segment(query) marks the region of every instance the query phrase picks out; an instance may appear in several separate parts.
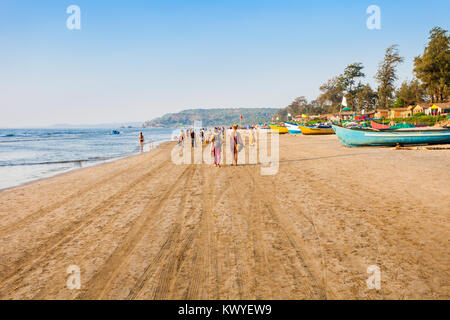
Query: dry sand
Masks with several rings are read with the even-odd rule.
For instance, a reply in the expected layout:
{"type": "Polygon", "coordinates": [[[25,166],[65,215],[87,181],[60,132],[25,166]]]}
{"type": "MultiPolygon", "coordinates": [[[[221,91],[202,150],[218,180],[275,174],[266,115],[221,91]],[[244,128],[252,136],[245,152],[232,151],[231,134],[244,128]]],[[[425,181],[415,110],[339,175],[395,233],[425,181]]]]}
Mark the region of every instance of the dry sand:
{"type": "Polygon", "coordinates": [[[173,165],[169,158],[174,143],[167,143],[150,153],[73,172],[1,192],[0,199],[0,299],[391,299],[450,299],[450,150],[392,150],[388,148],[347,148],[339,144],[335,136],[281,136],[280,170],[275,176],[260,176],[258,166],[248,166],[215,168],[207,165],[173,165]],[[81,271],[81,290],[69,290],[66,285],[69,265],[78,265],[81,271]],[[367,268],[376,264],[381,270],[381,291],[367,288],[367,268]]]}

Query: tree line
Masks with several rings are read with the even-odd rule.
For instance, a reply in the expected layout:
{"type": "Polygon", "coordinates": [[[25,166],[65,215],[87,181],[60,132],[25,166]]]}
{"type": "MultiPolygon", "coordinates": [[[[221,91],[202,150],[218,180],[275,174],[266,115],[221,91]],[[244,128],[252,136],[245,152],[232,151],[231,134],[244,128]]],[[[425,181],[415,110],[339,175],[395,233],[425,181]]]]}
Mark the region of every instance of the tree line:
{"type": "Polygon", "coordinates": [[[429,32],[429,40],[422,53],[414,59],[413,79],[402,83],[399,88],[395,88],[395,83],[398,78],[397,73],[397,67],[405,60],[400,54],[397,44],[387,48],[383,59],[379,64],[374,78],[378,86],[374,90],[369,84],[361,81],[366,77],[363,64],[359,62],[352,63],[345,68],[342,74],[333,77],[320,86],[320,94],[314,101],[309,101],[303,96],[297,98],[285,108],[279,110],[275,115],[280,119],[285,119],[288,113],[292,115],[306,114],[310,115],[317,114],[335,113],[341,110],[341,103],[345,95],[349,109],[355,111],[385,109],[410,105],[425,101],[435,103],[448,101],[450,89],[450,38],[448,31],[436,26],[429,32]]]}

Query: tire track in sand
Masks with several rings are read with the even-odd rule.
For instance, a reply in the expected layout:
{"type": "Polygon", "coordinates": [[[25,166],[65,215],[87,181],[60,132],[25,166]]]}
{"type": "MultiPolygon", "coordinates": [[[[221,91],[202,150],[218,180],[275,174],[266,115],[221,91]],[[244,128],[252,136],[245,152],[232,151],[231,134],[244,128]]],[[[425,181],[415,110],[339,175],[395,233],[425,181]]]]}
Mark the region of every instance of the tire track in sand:
{"type": "MultiPolygon", "coordinates": [[[[249,293],[253,291],[248,284],[248,280],[250,279],[250,275],[255,273],[248,270],[248,265],[246,262],[246,252],[242,246],[246,243],[246,239],[243,238],[244,234],[242,230],[240,221],[236,222],[237,218],[233,219],[233,214],[239,215],[243,211],[247,212],[246,217],[248,217],[248,209],[245,211],[245,198],[242,196],[248,192],[242,189],[242,181],[240,178],[238,183],[233,183],[233,179],[230,179],[231,186],[231,190],[234,195],[233,199],[239,199],[235,203],[236,207],[236,211],[230,213],[230,219],[231,233],[233,246],[234,265],[236,269],[236,282],[238,289],[238,295],[240,300],[250,299],[249,293]],[[237,243],[240,239],[239,248],[237,243]],[[241,189],[241,192],[236,191],[241,189]]],[[[243,167],[228,168],[231,170],[241,172],[243,167]]]]}
{"type": "MultiPolygon", "coordinates": [[[[312,225],[320,249],[323,268],[323,275],[324,283],[327,293],[327,297],[334,299],[339,298],[339,295],[332,289],[331,285],[328,285],[328,264],[327,262],[329,259],[325,249],[322,243],[329,241],[329,240],[325,234],[326,241],[321,238],[314,222],[313,215],[310,217],[305,214],[305,210],[301,209],[295,211],[306,219],[312,225]]],[[[332,188],[326,184],[325,185],[319,181],[313,180],[308,182],[308,188],[315,190],[320,190],[320,197],[322,198],[317,199],[318,203],[325,203],[326,199],[326,196],[332,194],[337,199],[346,199],[351,192],[350,190],[345,190],[346,184],[344,184],[340,189],[332,188]]],[[[364,222],[365,228],[372,230],[369,234],[373,235],[374,241],[372,242],[376,243],[376,256],[374,260],[376,265],[378,265],[379,249],[379,242],[378,229],[372,224],[368,222],[366,216],[364,215],[357,218],[361,224],[364,222]]],[[[352,248],[345,246],[345,252],[352,252],[352,248]]],[[[377,292],[375,296],[383,298],[384,296],[381,292],[377,292]]],[[[369,192],[360,192],[360,197],[364,197],[369,192]]],[[[352,259],[351,255],[347,255],[346,259],[352,259]]],[[[344,209],[347,210],[351,209],[350,205],[344,209]]],[[[318,198],[318,193],[315,193],[315,199],[318,198]]],[[[370,200],[365,201],[360,199],[361,202],[366,202],[370,200]]],[[[377,210],[374,216],[378,216],[377,210]]],[[[357,265],[359,263],[356,262],[353,264],[357,265]]],[[[312,172],[309,174],[315,176],[312,172]]],[[[354,244],[357,243],[355,238],[354,244]]],[[[361,286],[365,286],[364,282],[361,286]]]]}
{"type": "MultiPolygon", "coordinates": [[[[219,280],[217,254],[213,251],[217,248],[216,240],[212,234],[214,225],[210,222],[214,214],[214,210],[216,186],[211,176],[206,171],[205,166],[202,166],[201,172],[202,174],[202,180],[201,182],[202,188],[201,219],[199,223],[200,227],[199,236],[195,242],[196,245],[194,249],[193,260],[191,264],[193,268],[186,293],[184,299],[219,299],[218,281],[219,280]],[[215,287],[214,297],[210,297],[208,288],[215,287]],[[200,291],[203,285],[205,293],[200,291]]],[[[176,298],[172,292],[172,298],[176,298]]]]}
{"type": "Polygon", "coordinates": [[[29,272],[42,262],[52,256],[56,256],[63,248],[63,244],[69,241],[84,228],[90,224],[97,214],[113,208],[122,202],[124,197],[134,197],[134,189],[138,189],[141,184],[145,182],[154,175],[159,173],[162,168],[168,165],[168,162],[164,162],[152,169],[150,171],[136,179],[131,183],[123,187],[117,192],[112,195],[77,220],[66,226],[55,235],[50,238],[51,239],[37,248],[33,249],[34,255],[17,265],[8,272],[3,272],[1,277],[2,287],[0,291],[0,295],[3,295],[3,290],[8,286],[12,285],[13,287],[18,284],[25,273],[29,272]]]}
{"type": "MultiPolygon", "coordinates": [[[[169,187],[169,189],[160,199],[156,205],[150,204],[143,210],[144,214],[140,216],[126,237],[114,251],[102,267],[88,282],[85,289],[78,295],[77,299],[102,299],[111,287],[116,276],[120,273],[136,247],[140,241],[149,230],[153,220],[159,216],[166,203],[172,196],[175,192],[178,186],[189,181],[193,174],[193,167],[188,167],[177,179],[173,185],[169,187]]],[[[175,236],[171,235],[169,239],[175,236]]]]}
{"type": "MultiPolygon", "coordinates": [[[[138,280],[136,286],[131,289],[127,299],[167,299],[173,291],[180,267],[186,257],[185,253],[193,244],[193,240],[198,231],[197,224],[192,228],[186,227],[186,218],[192,218],[195,214],[195,208],[191,216],[187,217],[182,217],[188,197],[186,190],[182,196],[175,221],[179,221],[183,220],[183,222],[177,222],[170,231],[168,237],[156,255],[146,267],[144,271],[138,280]],[[148,285],[149,281],[154,275],[155,281],[152,281],[153,285],[148,285]],[[141,297],[145,294],[148,294],[144,297],[141,297]]],[[[197,171],[197,166],[193,164],[190,176],[186,181],[186,185],[191,185],[191,181],[197,171]]]]}
{"type": "Polygon", "coordinates": [[[246,171],[252,180],[254,185],[262,196],[261,198],[267,211],[277,223],[281,230],[284,234],[295,251],[298,258],[312,281],[312,288],[315,298],[322,299],[327,299],[326,280],[318,281],[321,277],[316,275],[310,261],[308,263],[305,255],[300,250],[301,246],[297,239],[300,235],[295,236],[297,233],[290,224],[277,209],[273,208],[277,203],[273,192],[269,193],[262,190],[260,186],[268,184],[267,182],[263,182],[260,177],[256,177],[255,173],[251,173],[248,167],[246,171]]]}
{"type": "MultiPolygon", "coordinates": [[[[156,175],[152,175],[143,181],[135,186],[134,193],[132,189],[127,195],[127,198],[124,198],[121,202],[121,204],[114,208],[114,214],[109,216],[107,222],[102,227],[102,237],[106,236],[107,230],[109,230],[109,232],[114,231],[114,225],[118,219],[123,218],[128,207],[134,205],[133,199],[140,199],[148,197],[148,186],[152,187],[155,184],[152,178],[156,175]]],[[[42,288],[32,299],[42,299],[49,296],[48,291],[45,291],[45,286],[43,290],[42,288]]],[[[130,225],[133,225],[138,218],[144,213],[144,209],[137,214],[133,215],[130,219],[127,220],[130,225]]],[[[81,261],[85,261],[89,256],[93,252],[88,252],[78,259],[81,261]]],[[[152,201],[151,199],[144,203],[144,208],[148,207],[148,204],[152,201]]],[[[76,241],[76,237],[74,237],[71,241],[76,241]]],[[[89,241],[87,245],[89,248],[89,243],[93,243],[89,241]]],[[[82,237],[83,235],[82,233],[78,234],[82,237]]],[[[78,258],[73,257],[72,260],[76,259],[78,258]]],[[[97,239],[93,241],[97,243],[97,239]]],[[[162,168],[165,166],[163,164],[162,168]]],[[[56,255],[55,259],[58,257],[56,255]]]]}
{"type": "MultiPolygon", "coordinates": [[[[263,218],[261,204],[258,198],[258,191],[253,181],[249,179],[250,191],[249,208],[242,207],[246,214],[246,219],[252,241],[254,266],[254,269],[252,273],[254,276],[254,293],[255,299],[270,298],[264,293],[258,294],[260,287],[259,283],[264,279],[273,285],[275,282],[271,274],[275,271],[272,264],[269,263],[268,258],[268,250],[263,235],[265,229],[263,223],[263,218]]],[[[239,203],[244,203],[245,199],[242,195],[248,193],[248,190],[244,190],[242,181],[240,178],[239,183],[233,185],[233,189],[235,189],[235,196],[239,199],[239,203]]],[[[270,285],[266,288],[270,293],[272,298],[281,296],[279,288],[270,285]]]]}
{"type": "Polygon", "coordinates": [[[94,183],[89,187],[81,190],[53,204],[40,209],[24,217],[19,219],[0,229],[0,238],[6,234],[14,232],[23,227],[24,224],[30,224],[37,220],[44,214],[48,213],[57,209],[74,199],[76,199],[94,189],[100,186],[105,185],[109,182],[123,175],[140,167],[144,161],[130,168],[128,167],[122,170],[117,173],[112,174],[106,178],[94,183]]]}

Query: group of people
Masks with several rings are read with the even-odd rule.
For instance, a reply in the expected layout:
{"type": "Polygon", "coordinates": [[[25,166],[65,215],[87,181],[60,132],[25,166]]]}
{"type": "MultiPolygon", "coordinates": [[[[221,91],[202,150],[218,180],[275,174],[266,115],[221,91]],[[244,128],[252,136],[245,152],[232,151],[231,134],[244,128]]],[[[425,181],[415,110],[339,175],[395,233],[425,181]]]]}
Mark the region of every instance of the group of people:
{"type": "MultiPolygon", "coordinates": [[[[178,143],[179,145],[183,145],[185,140],[189,139],[190,137],[191,143],[191,147],[195,147],[198,143],[204,143],[209,141],[213,133],[213,131],[211,130],[207,130],[203,128],[196,133],[194,129],[187,129],[185,133],[184,130],[181,130],[180,135],[178,139],[178,143]]],[[[214,132],[219,131],[223,134],[224,130],[223,126],[222,128],[217,127],[215,128],[214,128],[214,132]]]]}
{"type": "MultiPolygon", "coordinates": [[[[223,144],[225,139],[226,129],[223,127],[216,127],[213,129],[201,129],[196,133],[194,129],[181,130],[178,140],[178,145],[183,146],[186,141],[190,138],[191,147],[194,148],[197,143],[202,143],[210,144],[213,161],[214,166],[219,167],[221,162],[223,144]]],[[[233,155],[232,165],[237,165],[239,152],[244,148],[243,140],[238,130],[238,125],[236,124],[231,127],[229,146],[233,155]]],[[[253,127],[250,130],[250,145],[254,145],[256,142],[256,135],[253,127]]]]}

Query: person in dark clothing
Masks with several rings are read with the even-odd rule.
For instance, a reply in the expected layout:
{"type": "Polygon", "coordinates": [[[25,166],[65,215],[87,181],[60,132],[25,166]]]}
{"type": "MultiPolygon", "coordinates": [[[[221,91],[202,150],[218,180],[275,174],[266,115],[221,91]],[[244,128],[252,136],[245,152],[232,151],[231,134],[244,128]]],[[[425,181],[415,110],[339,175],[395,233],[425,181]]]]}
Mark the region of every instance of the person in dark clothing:
{"type": "Polygon", "coordinates": [[[141,154],[143,152],[144,142],[144,137],[142,132],[140,132],[139,139],[140,146],[140,150],[141,154]]]}
{"type": "Polygon", "coordinates": [[[195,145],[195,132],[192,128],[191,133],[191,142],[193,148],[195,145]]]}

